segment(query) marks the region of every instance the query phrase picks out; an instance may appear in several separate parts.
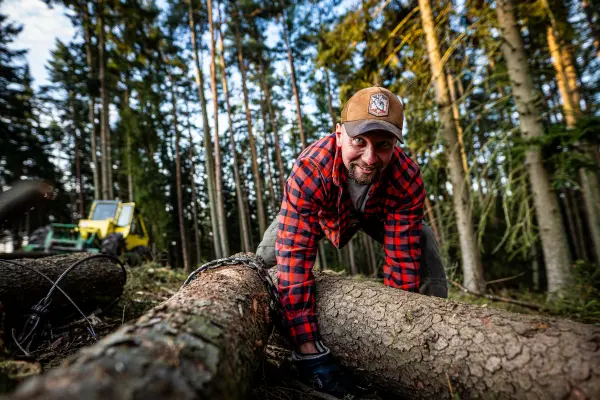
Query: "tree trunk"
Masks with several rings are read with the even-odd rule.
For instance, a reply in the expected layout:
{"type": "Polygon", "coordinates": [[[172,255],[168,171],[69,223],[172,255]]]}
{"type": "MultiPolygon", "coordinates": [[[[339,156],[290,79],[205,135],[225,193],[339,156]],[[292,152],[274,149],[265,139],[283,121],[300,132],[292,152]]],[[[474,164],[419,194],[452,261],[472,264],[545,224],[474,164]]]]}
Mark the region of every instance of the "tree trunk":
{"type": "Polygon", "coordinates": [[[600,370],[594,367],[600,364],[600,350],[597,342],[600,328],[560,319],[524,315],[432,297],[428,297],[382,286],[374,282],[354,280],[336,275],[316,274],[318,320],[323,340],[343,366],[357,372],[357,378],[377,386],[402,398],[420,399],[485,398],[537,399],[596,398],[600,395],[600,370]]]}
{"type": "Polygon", "coordinates": [[[575,224],[576,219],[575,214],[578,210],[576,209],[576,205],[572,203],[568,191],[570,190],[563,187],[562,190],[563,195],[565,212],[570,235],[575,255],[575,259],[579,259],[584,260],[588,258],[584,254],[585,250],[585,246],[581,246],[582,243],[579,236],[579,231],[575,224]]]}
{"type": "Polygon", "coordinates": [[[452,111],[452,115],[454,120],[457,136],[458,142],[460,147],[460,151],[463,169],[467,180],[469,179],[468,170],[469,172],[467,161],[466,151],[465,149],[463,137],[463,132],[462,128],[460,124],[460,116],[455,89],[454,80],[453,76],[449,72],[447,75],[447,82],[449,90],[452,111]]]}
{"type": "Polygon", "coordinates": [[[95,117],[95,103],[97,83],[96,69],[93,58],[91,32],[91,24],[88,5],[86,1],[82,8],[83,26],[86,54],[86,59],[88,67],[88,72],[87,76],[88,82],[89,108],[88,112],[90,125],[91,141],[92,170],[94,187],[94,193],[95,199],[101,199],[101,190],[102,184],[100,176],[101,172],[99,170],[100,166],[98,161],[96,140],[97,136],[95,117]]]}
{"type": "Polygon", "coordinates": [[[590,0],[582,0],[582,7],[584,12],[586,16],[587,21],[592,34],[593,42],[596,48],[596,53],[598,58],[600,59],[600,31],[598,28],[597,23],[594,22],[594,9],[590,5],[590,0]]]}
{"type": "MultiPolygon", "coordinates": [[[[125,132],[127,136],[126,139],[126,149],[127,177],[128,199],[129,202],[134,202],[134,192],[133,171],[134,169],[132,163],[132,141],[131,139],[132,133],[130,129],[126,129],[125,132]]],[[[129,89],[131,84],[130,79],[129,73],[127,70],[125,73],[125,86],[123,102],[123,110],[128,118],[132,118],[130,111],[130,93],[129,89]]],[[[127,53],[125,58],[127,59],[127,53]]]]}
{"type": "Polygon", "coordinates": [[[143,398],[180,399],[245,399],[250,388],[271,331],[268,309],[269,299],[263,283],[256,272],[245,266],[230,266],[203,273],[168,300],[151,310],[135,322],[124,326],[100,342],[79,352],[66,364],[42,376],[34,378],[17,390],[11,399],[139,399],[143,398]]]}
{"type": "Polygon", "coordinates": [[[463,264],[464,286],[470,290],[478,293],[485,292],[485,283],[479,247],[475,236],[472,213],[470,203],[470,188],[466,179],[462,164],[458,139],[453,117],[445,78],[436,34],[430,0],[419,0],[423,29],[425,33],[429,58],[433,79],[435,84],[436,100],[444,131],[445,147],[448,154],[450,174],[453,190],[453,197],[459,235],[461,253],[463,264]]]}
{"type": "Polygon", "coordinates": [[[222,164],[219,135],[218,114],[219,116],[218,99],[217,77],[216,66],[216,55],[214,29],[212,6],[212,0],[207,0],[207,9],[209,28],[210,39],[209,39],[211,59],[210,67],[211,83],[211,90],[213,99],[214,121],[214,139],[215,161],[215,190],[216,210],[218,225],[221,250],[222,256],[226,256],[230,255],[227,228],[227,224],[224,206],[222,171],[222,164]]]}
{"type": "Polygon", "coordinates": [[[71,91],[69,94],[69,99],[72,116],[73,130],[75,165],[75,176],[74,185],[77,196],[77,210],[78,218],[84,218],[84,204],[83,189],[81,169],[80,139],[78,134],[79,126],[79,120],[75,108],[75,94],[71,91]]]}
{"type": "MultiPolygon", "coordinates": [[[[227,72],[225,63],[224,52],[223,35],[221,31],[219,37],[220,60],[222,83],[226,106],[229,130],[230,147],[233,160],[234,180],[236,188],[236,199],[238,210],[238,218],[240,225],[240,231],[242,242],[242,251],[247,252],[252,251],[250,237],[250,232],[247,221],[248,210],[244,198],[245,186],[239,170],[239,161],[234,134],[234,129],[232,119],[232,115],[229,97],[227,78],[227,72]]],[[[219,25],[221,26],[221,20],[219,25]]]]}
{"type": "Polygon", "coordinates": [[[183,212],[183,200],[182,187],[181,166],[180,143],[180,133],[178,125],[177,110],[175,91],[175,84],[171,70],[171,66],[169,66],[168,60],[165,59],[165,63],[169,69],[168,74],[171,85],[170,84],[173,123],[172,123],[175,134],[175,159],[176,165],[175,169],[176,179],[177,208],[181,246],[181,250],[183,255],[184,273],[187,274],[191,273],[191,264],[189,258],[185,224],[183,212]]]}
{"type": "MultiPolygon", "coordinates": [[[[571,282],[571,259],[564,227],[558,207],[558,203],[547,173],[542,162],[542,156],[539,145],[530,144],[526,153],[526,161],[533,191],[535,208],[541,236],[548,281],[548,291],[552,293],[561,291],[571,282]]],[[[512,85],[515,101],[520,118],[520,126],[522,134],[527,141],[535,140],[543,135],[543,129],[535,105],[534,88],[521,35],[515,19],[512,0],[498,0],[496,9],[500,26],[503,33],[502,49],[507,62],[509,75],[512,85]]]]}
{"type": "MultiPolygon", "coordinates": [[[[580,96],[577,84],[577,75],[571,50],[567,42],[556,39],[556,29],[548,26],[548,42],[556,72],[558,88],[562,100],[563,112],[567,129],[573,129],[581,115],[580,96]]],[[[585,168],[580,168],[579,173],[584,199],[584,204],[590,233],[594,257],[596,262],[600,263],[600,187],[598,183],[598,177],[595,172],[585,168]]],[[[584,157],[593,164],[594,161],[594,146],[583,142],[577,144],[582,147],[584,157]]]]}
{"type": "Polygon", "coordinates": [[[267,120],[267,116],[264,97],[263,99],[261,95],[261,100],[260,105],[263,122],[263,129],[264,151],[266,168],[267,170],[266,183],[270,199],[271,206],[273,214],[279,211],[279,207],[277,206],[276,199],[275,188],[273,176],[271,168],[271,145],[268,139],[269,136],[267,127],[268,125],[267,120]]]}
{"type": "Polygon", "coordinates": [[[282,21],[284,41],[286,46],[288,60],[290,67],[290,72],[293,94],[295,100],[296,108],[296,114],[298,125],[300,138],[302,145],[302,149],[307,148],[307,142],[304,131],[303,127],[302,116],[301,103],[299,95],[299,91],[297,85],[295,69],[294,65],[294,61],[290,46],[289,41],[286,18],[285,12],[284,5],[282,0],[280,0],[280,4],[282,9],[282,21]]]}
{"type": "Polygon", "coordinates": [[[189,108],[186,102],[187,126],[188,130],[189,148],[190,172],[191,192],[191,196],[193,220],[195,237],[196,262],[197,266],[202,264],[201,237],[201,233],[199,228],[198,209],[196,190],[195,169],[196,161],[194,155],[194,145],[191,128],[189,108]]]}
{"type": "Polygon", "coordinates": [[[235,31],[235,36],[238,59],[238,64],[241,75],[241,80],[244,97],[244,102],[250,147],[252,160],[252,168],[254,179],[255,190],[257,209],[257,213],[259,225],[259,236],[262,237],[266,229],[266,220],[261,183],[255,139],[252,130],[252,126],[251,111],[249,107],[249,97],[246,82],[246,71],[244,63],[243,53],[240,33],[238,23],[234,23],[235,31]]]}
{"type": "MultiPolygon", "coordinates": [[[[31,307],[47,295],[52,285],[46,280],[31,269],[37,270],[54,281],[73,264],[90,255],[86,253],[53,256],[35,259],[23,258],[9,261],[25,266],[25,268],[0,260],[0,301],[4,306],[8,322],[16,328],[13,324],[31,312],[31,307]]],[[[120,267],[113,261],[107,258],[98,258],[87,261],[72,269],[60,282],[59,286],[82,310],[90,312],[97,308],[106,306],[121,295],[126,279],[120,267]]],[[[51,298],[51,303],[48,310],[51,318],[59,318],[77,311],[60,291],[55,291],[51,298]]]]}
{"type": "Polygon", "coordinates": [[[379,268],[376,255],[375,256],[374,246],[374,242],[372,238],[368,237],[368,235],[365,235],[368,247],[367,250],[372,263],[372,269],[371,273],[374,278],[378,275],[379,268]]]}
{"type": "Polygon", "coordinates": [[[263,64],[262,77],[262,82],[267,104],[272,128],[274,137],[276,159],[278,171],[279,179],[279,191],[282,195],[285,187],[285,179],[286,181],[285,170],[283,164],[281,152],[281,147],[279,139],[279,135],[276,116],[273,108],[270,89],[269,85],[267,81],[265,69],[266,69],[263,64]]]}
{"type": "Polygon", "coordinates": [[[349,260],[350,272],[352,276],[358,275],[358,271],[357,266],[355,260],[355,252],[353,240],[351,238],[347,245],[349,260]]]}
{"type": "Polygon", "coordinates": [[[442,246],[442,242],[436,219],[433,214],[431,203],[428,197],[425,197],[425,212],[428,218],[428,222],[431,227],[434,234],[436,240],[440,247],[442,246]]]}
{"type": "Polygon", "coordinates": [[[98,0],[96,12],[98,17],[99,30],[98,41],[99,63],[99,73],[100,95],[102,104],[100,125],[101,125],[100,135],[102,159],[102,199],[112,199],[110,191],[111,180],[109,176],[110,170],[109,143],[110,138],[109,129],[109,114],[108,91],[106,79],[106,58],[104,16],[104,0],[98,0]]]}
{"type": "Polygon", "coordinates": [[[325,79],[326,87],[328,104],[328,108],[332,123],[332,128],[331,132],[335,132],[336,128],[336,116],[333,109],[332,101],[331,88],[330,81],[329,72],[327,68],[324,68],[325,75],[326,81],[325,79]]]}
{"type": "Polygon", "coordinates": [[[187,0],[188,4],[188,12],[192,46],[195,66],[195,76],[200,104],[202,109],[203,131],[203,136],[205,151],[205,165],[207,177],[207,183],[209,202],[211,225],[213,237],[213,242],[216,258],[221,258],[223,255],[221,249],[217,213],[215,187],[215,177],[213,151],[210,133],[210,128],[208,120],[206,100],[204,94],[204,80],[202,71],[200,65],[198,45],[196,35],[196,24],[194,18],[194,12],[191,0],[187,0]]]}
{"type": "Polygon", "coordinates": [[[325,242],[326,241],[323,240],[319,241],[318,255],[319,257],[321,270],[326,270],[328,269],[328,265],[326,257],[326,251],[325,242]]]}
{"type": "Polygon", "coordinates": [[[575,226],[577,234],[579,241],[579,246],[582,250],[582,255],[583,259],[590,260],[585,239],[584,226],[581,216],[581,209],[579,205],[581,203],[577,197],[577,193],[572,189],[567,189],[567,195],[569,199],[569,203],[571,204],[574,217],[575,226]]]}
{"type": "Polygon", "coordinates": [[[368,235],[361,233],[360,236],[366,257],[367,268],[368,272],[366,275],[373,274],[375,270],[376,271],[374,258],[372,258],[369,246],[370,239],[368,235]]]}

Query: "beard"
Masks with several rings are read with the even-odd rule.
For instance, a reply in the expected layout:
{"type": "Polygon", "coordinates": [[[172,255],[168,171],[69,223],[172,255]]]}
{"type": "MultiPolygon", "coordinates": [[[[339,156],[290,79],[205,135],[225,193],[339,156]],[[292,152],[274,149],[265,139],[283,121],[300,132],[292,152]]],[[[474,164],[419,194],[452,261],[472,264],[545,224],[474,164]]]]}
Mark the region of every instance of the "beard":
{"type": "Polygon", "coordinates": [[[350,169],[347,169],[349,179],[353,182],[359,185],[369,185],[377,181],[381,175],[382,169],[381,165],[376,165],[375,170],[372,174],[368,175],[360,174],[362,173],[357,172],[357,168],[361,165],[357,162],[350,162],[350,169]]]}

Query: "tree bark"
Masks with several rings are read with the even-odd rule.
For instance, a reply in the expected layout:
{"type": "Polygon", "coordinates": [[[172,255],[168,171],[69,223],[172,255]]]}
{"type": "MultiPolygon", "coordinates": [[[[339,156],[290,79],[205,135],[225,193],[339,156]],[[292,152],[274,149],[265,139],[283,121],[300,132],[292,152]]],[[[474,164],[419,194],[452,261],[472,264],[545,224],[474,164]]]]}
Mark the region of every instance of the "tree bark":
{"type": "Polygon", "coordinates": [[[453,199],[457,222],[463,266],[463,286],[474,292],[480,293],[485,290],[485,283],[479,246],[475,235],[472,212],[470,204],[470,188],[463,169],[456,129],[451,109],[451,104],[448,94],[447,84],[442,65],[437,36],[436,37],[433,15],[430,0],[419,0],[423,29],[425,33],[430,65],[435,86],[436,98],[440,117],[442,121],[444,133],[445,149],[448,154],[450,174],[453,190],[453,199]]]}
{"type": "MultiPolygon", "coordinates": [[[[46,275],[54,281],[68,268],[73,264],[89,255],[85,253],[53,256],[35,259],[25,258],[11,260],[11,262],[26,266],[25,268],[0,260],[0,301],[3,305],[8,321],[16,322],[25,315],[31,312],[31,307],[47,295],[52,285],[41,276],[31,270],[32,268],[46,275]]],[[[85,262],[71,270],[59,283],[59,287],[64,290],[82,310],[90,312],[99,307],[105,306],[121,295],[125,282],[125,277],[120,267],[109,258],[97,258],[85,262]]],[[[72,305],[59,291],[55,291],[52,296],[52,301],[49,310],[51,318],[59,318],[77,312],[72,305]]]]}
{"type": "Polygon", "coordinates": [[[252,383],[254,374],[262,357],[271,329],[268,310],[269,298],[257,273],[245,266],[223,267],[203,273],[167,301],[151,310],[135,322],[126,325],[100,342],[79,352],[63,366],[28,382],[17,390],[11,399],[139,399],[143,398],[180,399],[244,399],[252,383]]]}
{"type": "Polygon", "coordinates": [[[212,5],[212,0],[207,0],[207,9],[209,28],[210,39],[209,39],[211,59],[210,67],[211,83],[211,90],[213,99],[214,121],[214,140],[215,162],[215,190],[216,210],[218,225],[221,250],[222,255],[226,256],[230,255],[227,228],[227,224],[224,206],[223,188],[221,151],[220,147],[218,117],[219,113],[218,102],[217,74],[216,69],[216,55],[214,29],[212,5]]]}
{"type": "MultiPolygon", "coordinates": [[[[250,237],[250,231],[247,221],[248,209],[244,194],[246,191],[244,182],[239,170],[239,157],[237,151],[232,118],[232,114],[229,96],[226,65],[225,66],[223,35],[222,31],[219,35],[220,62],[222,82],[226,106],[228,120],[230,145],[233,162],[234,178],[236,189],[236,200],[238,208],[238,217],[240,225],[240,231],[242,242],[242,251],[252,251],[250,237]]],[[[221,20],[219,25],[221,28],[221,20]]]]}
{"type": "MultiPolygon", "coordinates": [[[[550,182],[548,174],[543,165],[541,151],[539,145],[530,144],[526,153],[526,161],[533,193],[537,219],[539,226],[548,281],[548,291],[552,293],[561,291],[571,282],[571,260],[564,226],[559,210],[556,196],[550,182]]],[[[544,133],[535,104],[534,87],[522,38],[515,19],[512,0],[498,0],[496,9],[499,23],[503,35],[502,50],[506,59],[516,105],[520,118],[520,126],[522,134],[527,141],[541,137],[544,133]]]]}
{"type": "MultiPolygon", "coordinates": [[[[255,139],[252,130],[252,126],[251,111],[249,107],[249,97],[246,82],[246,71],[243,54],[239,24],[239,20],[237,20],[235,24],[235,37],[238,59],[238,65],[241,75],[241,80],[244,98],[244,102],[247,125],[252,161],[252,169],[253,173],[256,199],[257,213],[259,225],[259,236],[262,237],[266,229],[266,219],[263,201],[263,196],[258,161],[255,139]]],[[[239,17],[239,10],[236,10],[237,19],[239,17]]]]}
{"type": "Polygon", "coordinates": [[[175,84],[168,60],[164,59],[168,69],[168,74],[171,85],[170,85],[172,109],[172,115],[173,119],[172,123],[175,134],[175,159],[176,165],[175,170],[176,180],[177,208],[179,227],[181,246],[181,250],[183,255],[184,273],[188,275],[191,271],[191,265],[189,257],[185,224],[183,212],[183,199],[182,188],[181,165],[180,142],[180,131],[178,126],[177,107],[175,92],[175,84]]]}
{"type": "Polygon", "coordinates": [[[98,17],[99,32],[98,39],[99,73],[100,94],[102,106],[101,110],[100,131],[100,135],[102,159],[102,199],[112,199],[110,191],[110,187],[111,181],[109,176],[110,172],[110,158],[108,153],[109,149],[108,143],[110,139],[108,91],[106,79],[106,59],[104,13],[104,0],[98,0],[96,12],[98,17]]]}
{"type": "Polygon", "coordinates": [[[213,151],[210,133],[210,128],[208,120],[206,100],[204,93],[204,77],[200,65],[198,45],[196,35],[196,25],[194,17],[194,12],[191,0],[187,0],[190,31],[190,36],[192,45],[195,68],[195,76],[200,104],[202,109],[203,131],[203,136],[205,151],[205,165],[207,177],[207,189],[209,200],[211,227],[213,235],[213,244],[216,258],[221,258],[222,256],[216,206],[215,181],[213,151]]]}
{"type": "Polygon", "coordinates": [[[597,342],[600,332],[600,328],[560,319],[524,315],[405,292],[368,281],[355,281],[345,277],[316,273],[318,319],[323,339],[343,366],[357,372],[360,378],[404,398],[427,399],[451,399],[451,391],[461,398],[543,399],[596,398],[600,395],[600,370],[593,366],[600,365],[600,349],[597,342]]]}

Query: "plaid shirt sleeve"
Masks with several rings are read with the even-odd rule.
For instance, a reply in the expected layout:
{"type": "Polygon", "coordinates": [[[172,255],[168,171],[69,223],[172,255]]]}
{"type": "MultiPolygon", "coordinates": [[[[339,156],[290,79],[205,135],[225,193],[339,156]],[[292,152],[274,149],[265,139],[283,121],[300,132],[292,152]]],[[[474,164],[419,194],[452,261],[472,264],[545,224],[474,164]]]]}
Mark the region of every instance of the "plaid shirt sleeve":
{"type": "Polygon", "coordinates": [[[317,252],[317,242],[323,235],[318,218],[319,205],[323,202],[325,195],[319,172],[315,165],[308,159],[301,159],[296,162],[289,177],[285,188],[279,220],[279,225],[275,248],[278,267],[279,293],[284,312],[284,324],[288,328],[291,339],[297,345],[320,338],[315,312],[315,301],[314,278],[312,271],[317,252]]]}
{"type": "Polygon", "coordinates": [[[420,239],[422,226],[423,212],[423,205],[425,197],[425,191],[420,171],[416,168],[416,173],[406,183],[402,189],[405,194],[393,207],[394,211],[389,212],[384,223],[384,248],[385,254],[384,277],[384,285],[418,293],[419,285],[419,271],[421,255],[420,239]]]}

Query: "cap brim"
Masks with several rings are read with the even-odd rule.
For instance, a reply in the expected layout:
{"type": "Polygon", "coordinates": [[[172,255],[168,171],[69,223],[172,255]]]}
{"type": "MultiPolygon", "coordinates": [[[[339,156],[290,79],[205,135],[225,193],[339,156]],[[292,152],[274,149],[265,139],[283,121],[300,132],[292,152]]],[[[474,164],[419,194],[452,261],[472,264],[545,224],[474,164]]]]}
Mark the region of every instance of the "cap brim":
{"type": "Polygon", "coordinates": [[[367,133],[372,131],[379,130],[387,131],[391,133],[402,143],[404,143],[402,136],[402,131],[395,125],[387,121],[381,120],[377,120],[367,119],[369,120],[349,121],[343,123],[347,134],[351,137],[367,133]]]}

